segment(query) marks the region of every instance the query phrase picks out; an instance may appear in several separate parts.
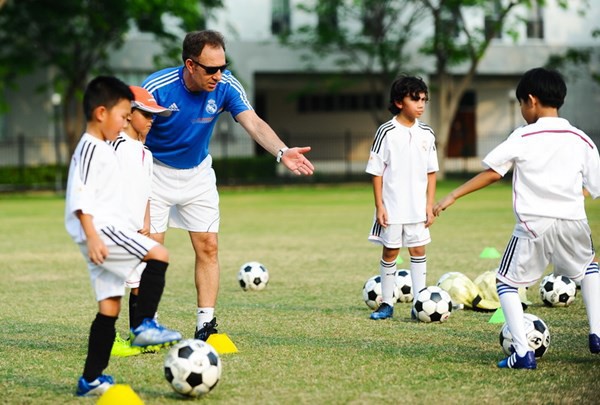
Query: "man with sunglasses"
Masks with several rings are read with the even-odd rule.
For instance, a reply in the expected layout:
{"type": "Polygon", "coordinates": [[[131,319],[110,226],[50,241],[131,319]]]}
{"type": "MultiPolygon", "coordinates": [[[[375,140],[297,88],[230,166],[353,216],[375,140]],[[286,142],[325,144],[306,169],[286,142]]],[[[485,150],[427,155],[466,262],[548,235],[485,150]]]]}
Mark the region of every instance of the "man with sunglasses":
{"type": "Polygon", "coordinates": [[[182,58],[183,66],[164,69],[149,76],[142,84],[154,97],[160,105],[167,106],[173,113],[168,117],[156,117],[146,143],[155,158],[151,205],[151,237],[164,244],[166,230],[169,226],[188,230],[195,253],[195,283],[197,291],[197,320],[194,338],[204,340],[217,331],[214,313],[219,288],[218,235],[220,215],[219,210],[219,197],[209,149],[209,142],[219,114],[228,111],[253,139],[296,175],[312,175],[314,167],[304,155],[311,147],[300,147],[288,148],[267,123],[256,114],[249,102],[242,86],[227,68],[224,37],[216,31],[207,30],[188,33],[183,42],[182,58]]]}

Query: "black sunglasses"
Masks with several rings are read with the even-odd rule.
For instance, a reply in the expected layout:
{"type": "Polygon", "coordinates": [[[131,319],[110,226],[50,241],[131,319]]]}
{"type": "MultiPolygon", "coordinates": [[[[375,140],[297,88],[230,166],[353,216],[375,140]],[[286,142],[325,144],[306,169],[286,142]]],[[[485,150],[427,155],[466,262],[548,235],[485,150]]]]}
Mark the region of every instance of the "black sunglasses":
{"type": "Polygon", "coordinates": [[[206,66],[198,62],[193,59],[189,58],[193,63],[199,66],[204,69],[207,74],[211,75],[215,74],[219,71],[223,72],[227,67],[228,63],[224,64],[226,65],[218,66],[206,66]]]}

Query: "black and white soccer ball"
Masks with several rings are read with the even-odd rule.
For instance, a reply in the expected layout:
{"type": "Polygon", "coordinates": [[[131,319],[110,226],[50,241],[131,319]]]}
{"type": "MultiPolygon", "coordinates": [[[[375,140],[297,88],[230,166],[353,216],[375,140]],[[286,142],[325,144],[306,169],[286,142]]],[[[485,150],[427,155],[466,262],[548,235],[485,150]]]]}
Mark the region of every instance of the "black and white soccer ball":
{"type": "Polygon", "coordinates": [[[246,291],[250,290],[257,291],[265,289],[269,280],[269,272],[261,263],[254,261],[242,264],[238,273],[238,281],[242,289],[246,291]]]}
{"type": "Polygon", "coordinates": [[[453,304],[450,296],[448,292],[437,286],[428,286],[419,292],[413,306],[413,312],[418,320],[424,322],[443,322],[447,320],[451,314],[453,308],[453,304]]]}
{"type": "Polygon", "coordinates": [[[399,269],[396,274],[396,280],[395,278],[397,292],[398,292],[397,302],[402,303],[410,303],[413,301],[412,280],[410,270],[404,269],[399,269]]]}
{"type": "Polygon", "coordinates": [[[540,283],[539,289],[540,297],[544,304],[551,307],[560,306],[569,306],[574,300],[576,295],[577,287],[576,283],[568,277],[550,274],[545,276],[540,283]]]}
{"type": "MultiPolygon", "coordinates": [[[[550,345],[550,331],[544,321],[535,315],[528,313],[524,313],[526,335],[530,348],[534,351],[536,359],[542,357],[547,351],[550,345]]],[[[511,355],[514,351],[512,336],[507,324],[505,323],[500,332],[499,338],[503,351],[507,356],[511,355]]]]}
{"type": "Polygon", "coordinates": [[[175,391],[182,395],[192,397],[197,397],[205,394],[214,389],[221,377],[222,368],[220,359],[215,349],[209,344],[203,341],[195,339],[188,339],[179,342],[170,349],[166,356],[164,363],[164,369],[165,377],[175,391]]]}
{"type": "MultiPolygon", "coordinates": [[[[378,309],[381,304],[383,300],[382,293],[381,279],[380,275],[376,275],[369,278],[364,284],[362,293],[363,299],[366,304],[370,309],[374,310],[378,309]]],[[[396,284],[393,291],[393,302],[397,301],[398,292],[396,284]]]]}

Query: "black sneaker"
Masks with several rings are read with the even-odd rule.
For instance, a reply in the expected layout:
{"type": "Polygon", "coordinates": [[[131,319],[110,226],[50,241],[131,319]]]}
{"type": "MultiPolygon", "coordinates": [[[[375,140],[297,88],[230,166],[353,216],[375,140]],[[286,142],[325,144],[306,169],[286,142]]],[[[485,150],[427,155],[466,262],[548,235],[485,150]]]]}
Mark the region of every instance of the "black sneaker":
{"type": "Polygon", "coordinates": [[[215,328],[219,325],[216,322],[216,317],[214,317],[210,322],[206,322],[204,323],[202,328],[198,329],[196,329],[194,336],[194,338],[199,340],[206,341],[210,335],[217,333],[219,331],[215,328]]]}

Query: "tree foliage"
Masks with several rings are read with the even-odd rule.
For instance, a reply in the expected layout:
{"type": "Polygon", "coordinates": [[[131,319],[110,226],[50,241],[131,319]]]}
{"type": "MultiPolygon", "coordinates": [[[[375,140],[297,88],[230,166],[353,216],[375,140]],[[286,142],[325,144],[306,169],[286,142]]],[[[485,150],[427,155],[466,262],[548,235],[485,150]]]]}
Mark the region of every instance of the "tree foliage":
{"type": "MultiPolygon", "coordinates": [[[[337,15],[336,25],[321,24],[305,25],[295,32],[282,38],[283,43],[310,49],[318,59],[333,55],[343,73],[353,71],[364,73],[369,81],[378,84],[374,87],[384,92],[392,78],[411,67],[410,60],[417,52],[433,61],[433,68],[427,68],[431,81],[430,86],[434,92],[432,99],[438,107],[436,135],[440,157],[440,178],[444,175],[446,149],[453,120],[462,97],[471,84],[480,63],[493,39],[501,32],[516,40],[518,35],[515,29],[506,25],[506,20],[516,6],[532,7],[533,3],[543,7],[547,0],[318,0],[309,2],[301,6],[302,10],[315,14],[322,21],[322,14],[337,15]],[[469,24],[468,13],[474,13],[485,16],[486,24],[469,24]]],[[[555,0],[560,7],[567,8],[569,3],[564,0],[555,0]]],[[[381,122],[383,118],[375,115],[376,121],[381,122]]],[[[425,67],[411,68],[416,71],[425,67]]]]}
{"type": "Polygon", "coordinates": [[[70,152],[74,149],[83,124],[83,116],[81,106],[81,94],[92,74],[110,74],[108,52],[122,47],[127,32],[133,27],[154,34],[156,38],[168,50],[173,49],[179,33],[204,27],[207,8],[221,7],[221,0],[63,0],[59,1],[41,0],[8,0],[0,3],[0,95],[4,94],[5,86],[13,86],[16,78],[43,69],[48,69],[52,89],[62,95],[63,105],[63,122],[70,152]],[[167,25],[165,17],[174,17],[167,21],[177,21],[176,26],[167,25]]]}
{"type": "MultiPolygon", "coordinates": [[[[568,48],[564,53],[551,55],[546,62],[547,67],[561,70],[563,74],[573,68],[575,71],[572,76],[577,77],[580,73],[582,68],[586,71],[594,82],[600,84],[600,72],[597,68],[597,63],[592,63],[596,60],[600,59],[600,49],[597,45],[593,47],[568,48]]],[[[592,37],[596,39],[600,39],[600,28],[594,28],[591,33],[592,37]]]]}
{"type": "MultiPolygon", "coordinates": [[[[371,91],[382,94],[387,92],[391,83],[397,74],[409,66],[411,57],[407,49],[414,34],[413,30],[423,13],[411,4],[413,0],[318,0],[320,1],[299,4],[299,9],[316,17],[316,23],[303,25],[293,32],[282,36],[281,41],[286,45],[304,52],[304,58],[309,66],[319,63],[325,58],[332,58],[333,62],[339,69],[339,77],[349,77],[348,73],[362,73],[366,75],[371,91]]],[[[379,124],[387,119],[375,108],[371,112],[375,122],[379,124]]]]}

